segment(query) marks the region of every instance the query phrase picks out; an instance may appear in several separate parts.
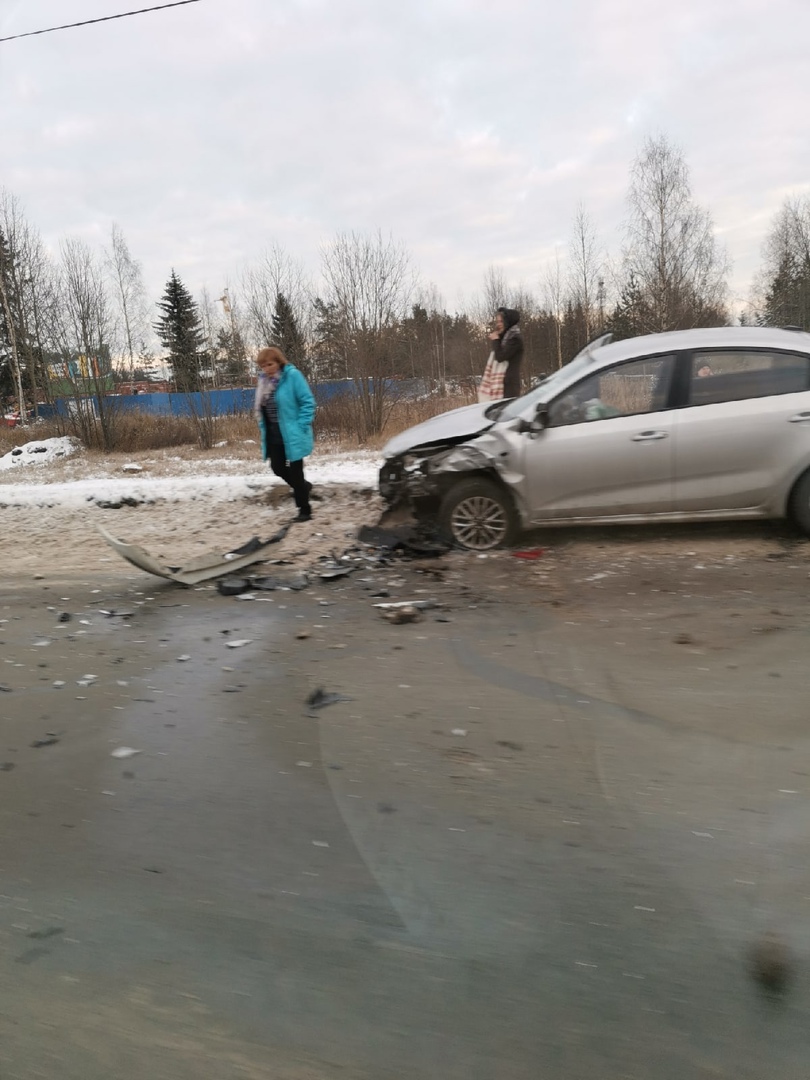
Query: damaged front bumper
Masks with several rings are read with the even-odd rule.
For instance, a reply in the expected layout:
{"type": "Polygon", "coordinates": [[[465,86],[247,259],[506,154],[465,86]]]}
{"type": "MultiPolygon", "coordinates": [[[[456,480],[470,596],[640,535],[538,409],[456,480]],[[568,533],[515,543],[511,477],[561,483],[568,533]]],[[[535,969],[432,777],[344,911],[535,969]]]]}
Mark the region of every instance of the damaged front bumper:
{"type": "Polygon", "coordinates": [[[484,433],[473,440],[442,448],[432,448],[426,453],[415,451],[390,458],[384,462],[379,475],[379,489],[383,498],[393,507],[407,502],[416,506],[438,503],[460,474],[476,474],[493,475],[510,487],[521,482],[522,476],[509,467],[510,456],[502,441],[489,433],[484,433]]]}

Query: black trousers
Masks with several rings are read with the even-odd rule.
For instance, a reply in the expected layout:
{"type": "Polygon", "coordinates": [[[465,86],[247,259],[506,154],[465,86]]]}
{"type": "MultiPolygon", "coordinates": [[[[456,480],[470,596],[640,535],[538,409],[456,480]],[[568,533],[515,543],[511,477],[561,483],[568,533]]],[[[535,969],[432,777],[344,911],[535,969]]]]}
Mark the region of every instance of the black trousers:
{"type": "Polygon", "coordinates": [[[287,461],[286,452],[283,442],[270,439],[268,443],[268,447],[270,466],[274,474],[288,484],[293,490],[295,504],[299,510],[310,512],[309,493],[312,486],[304,479],[304,463],[302,458],[296,461],[287,461]]]}

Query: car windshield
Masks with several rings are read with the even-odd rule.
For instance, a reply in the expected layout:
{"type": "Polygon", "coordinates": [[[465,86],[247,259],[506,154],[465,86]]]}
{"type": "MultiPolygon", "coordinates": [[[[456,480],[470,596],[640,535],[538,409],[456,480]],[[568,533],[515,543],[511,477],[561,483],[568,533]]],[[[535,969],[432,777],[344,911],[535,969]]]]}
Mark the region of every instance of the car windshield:
{"type": "Polygon", "coordinates": [[[501,421],[514,419],[525,414],[531,407],[549,400],[556,390],[558,384],[568,384],[573,376],[585,371],[592,365],[593,360],[591,351],[587,349],[579,353],[575,358],[562,368],[554,372],[525,395],[496,406],[486,412],[489,419],[501,421]]]}

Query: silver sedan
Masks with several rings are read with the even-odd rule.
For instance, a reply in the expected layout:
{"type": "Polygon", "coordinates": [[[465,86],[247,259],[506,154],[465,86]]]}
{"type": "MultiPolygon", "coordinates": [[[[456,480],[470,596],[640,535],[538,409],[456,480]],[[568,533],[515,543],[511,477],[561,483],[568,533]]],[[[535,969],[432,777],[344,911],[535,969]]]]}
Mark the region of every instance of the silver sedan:
{"type": "Polygon", "coordinates": [[[488,405],[475,405],[445,413],[396,436],[384,447],[379,490],[390,504],[409,502],[419,514],[436,520],[453,543],[479,551],[510,544],[522,528],[560,524],[626,523],[791,516],[803,531],[810,534],[810,334],[798,330],[755,327],[720,327],[673,332],[613,342],[608,334],[589,345],[572,361],[522,397],[488,405]]]}

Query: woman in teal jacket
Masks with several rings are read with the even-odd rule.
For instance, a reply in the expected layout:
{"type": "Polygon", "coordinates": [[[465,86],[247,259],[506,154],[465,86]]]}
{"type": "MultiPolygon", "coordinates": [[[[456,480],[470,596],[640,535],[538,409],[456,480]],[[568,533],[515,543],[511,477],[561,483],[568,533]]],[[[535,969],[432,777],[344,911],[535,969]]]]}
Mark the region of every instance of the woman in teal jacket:
{"type": "Polygon", "coordinates": [[[310,496],[312,485],[304,478],[303,461],[313,450],[313,436],[312,425],[316,409],[315,399],[304,376],[286,358],[283,352],[275,347],[267,347],[260,350],[257,357],[259,372],[255,398],[255,413],[262,435],[263,459],[269,460],[272,471],[292,487],[298,514],[294,521],[309,521],[311,517],[310,496]]]}

